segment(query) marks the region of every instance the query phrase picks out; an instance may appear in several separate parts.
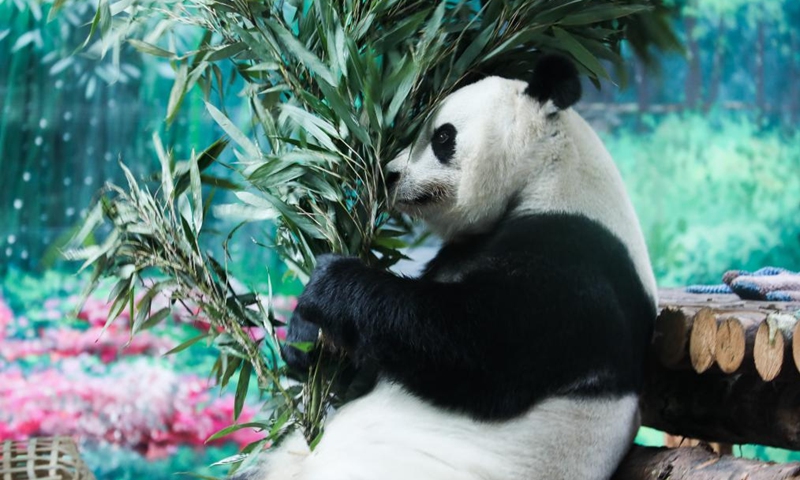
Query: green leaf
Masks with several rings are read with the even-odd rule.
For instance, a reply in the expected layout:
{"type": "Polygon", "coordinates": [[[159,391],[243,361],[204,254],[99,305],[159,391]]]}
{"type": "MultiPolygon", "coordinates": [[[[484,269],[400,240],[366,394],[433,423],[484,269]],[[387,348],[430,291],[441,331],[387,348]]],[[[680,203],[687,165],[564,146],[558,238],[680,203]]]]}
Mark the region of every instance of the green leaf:
{"type": "Polygon", "coordinates": [[[307,131],[310,135],[316,139],[319,145],[329,150],[337,150],[331,138],[338,138],[338,133],[333,125],[319,117],[293,105],[283,104],[281,107],[282,116],[291,119],[297,126],[302,128],[307,131]]]}
{"type": "Polygon", "coordinates": [[[414,61],[409,59],[402,67],[397,74],[398,81],[394,89],[394,94],[388,108],[385,113],[384,124],[389,125],[393,123],[396,115],[400,109],[405,103],[411,90],[415,84],[419,71],[414,61]]]}
{"type": "Polygon", "coordinates": [[[242,365],[237,385],[234,402],[234,420],[238,420],[240,415],[247,395],[252,368],[252,364],[245,360],[242,365]]]}
{"type": "MultiPolygon", "coordinates": [[[[198,169],[202,172],[212,165],[216,161],[218,160],[224,150],[227,146],[229,142],[227,139],[223,138],[216,141],[202,152],[197,158],[198,169]]],[[[190,176],[188,170],[179,176],[174,189],[174,196],[177,196],[181,194],[189,187],[190,181],[190,176]]],[[[201,175],[201,181],[203,178],[201,175]]]]}
{"type": "Polygon", "coordinates": [[[573,25],[590,25],[620,18],[647,11],[652,10],[652,7],[645,5],[629,5],[608,4],[587,8],[568,15],[559,22],[560,25],[570,26],[573,25]]]}
{"type": "Polygon", "coordinates": [[[262,72],[273,71],[279,69],[280,65],[275,62],[271,62],[262,62],[252,66],[245,69],[245,71],[250,72],[262,72]]]}
{"type": "Polygon", "coordinates": [[[175,54],[169,51],[160,48],[156,46],[146,42],[140,40],[134,39],[128,39],[127,41],[138,51],[147,54],[159,57],[166,58],[171,60],[176,58],[175,54]]]}
{"type": "Polygon", "coordinates": [[[215,50],[206,57],[207,62],[213,62],[232,57],[248,49],[248,45],[244,42],[237,42],[232,44],[231,44],[215,50]]]}
{"type": "Polygon", "coordinates": [[[204,205],[203,204],[201,179],[196,156],[193,151],[191,157],[189,164],[190,168],[190,180],[193,208],[193,220],[195,232],[198,236],[202,228],[203,222],[204,205]]]}
{"type": "Polygon", "coordinates": [[[285,48],[287,53],[293,56],[311,72],[321,78],[330,85],[336,86],[338,83],[329,69],[317,56],[306,48],[292,33],[287,30],[275,20],[269,20],[265,23],[275,34],[285,48]]]}
{"type": "Polygon", "coordinates": [[[606,70],[593,54],[586,49],[582,44],[566,31],[557,27],[553,28],[554,37],[559,43],[562,49],[570,53],[576,60],[590,71],[597,78],[609,79],[610,78],[606,70]]]}
{"type": "Polygon", "coordinates": [[[172,202],[173,186],[173,182],[171,162],[164,148],[160,138],[157,132],[154,132],[152,140],[161,166],[161,183],[162,195],[165,202],[172,202]]]}
{"type": "Polygon", "coordinates": [[[224,437],[242,429],[247,428],[252,428],[260,430],[265,430],[270,427],[266,423],[260,422],[246,422],[248,423],[236,424],[232,425],[222,429],[213,434],[205,440],[205,444],[224,437]]]}
{"type": "Polygon", "coordinates": [[[181,62],[176,71],[176,76],[170,94],[167,107],[166,123],[170,125],[175,118],[186,94],[188,82],[188,66],[185,62],[181,62]]]}
{"type": "Polygon", "coordinates": [[[291,416],[291,410],[287,409],[282,412],[280,416],[276,419],[269,432],[269,438],[274,438],[279,431],[287,422],[291,416]]]}
{"type": "Polygon", "coordinates": [[[52,4],[49,14],[48,12],[47,22],[54,20],[58,13],[66,2],[66,0],[54,0],[53,5],[52,4]]]}
{"type": "Polygon", "coordinates": [[[199,474],[192,472],[176,472],[176,475],[181,475],[199,479],[202,480],[224,480],[217,477],[208,476],[199,474]]]}
{"type": "Polygon", "coordinates": [[[539,38],[546,29],[547,25],[537,25],[520,31],[514,34],[498,46],[491,50],[483,59],[484,62],[493,59],[518,47],[527,45],[534,40],[539,38]]]}
{"type": "Polygon", "coordinates": [[[168,307],[165,307],[160,309],[155,313],[151,315],[148,319],[141,324],[140,330],[145,330],[153,327],[161,322],[168,317],[172,310],[168,307]]]}
{"type": "Polygon", "coordinates": [[[464,74],[470,68],[475,66],[475,60],[478,56],[486,47],[495,32],[495,25],[491,24],[483,29],[479,35],[475,38],[456,61],[453,68],[453,72],[457,77],[464,74]]]}
{"type": "Polygon", "coordinates": [[[308,353],[315,349],[315,342],[287,342],[286,345],[296,349],[304,353],[308,353]]]}
{"type": "Polygon", "coordinates": [[[265,198],[274,208],[278,210],[283,217],[283,220],[291,227],[296,227],[304,232],[312,238],[322,240],[325,238],[319,228],[305,216],[301,216],[299,212],[294,211],[291,207],[277,197],[264,192],[265,198]]]}
{"type": "Polygon", "coordinates": [[[232,123],[230,119],[213,105],[207,102],[205,102],[206,107],[212,117],[215,121],[225,132],[232,140],[245,150],[246,154],[252,159],[260,158],[261,154],[257,146],[240,130],[232,123]]]}
{"type": "Polygon", "coordinates": [[[372,141],[366,129],[359,123],[347,101],[330,85],[325,81],[320,79],[317,83],[325,99],[340,119],[345,122],[350,132],[363,144],[368,147],[372,146],[372,141]]]}
{"type": "Polygon", "coordinates": [[[164,356],[170,355],[182,351],[203,340],[209,337],[209,333],[203,333],[184,342],[175,347],[164,354],[164,356]]]}

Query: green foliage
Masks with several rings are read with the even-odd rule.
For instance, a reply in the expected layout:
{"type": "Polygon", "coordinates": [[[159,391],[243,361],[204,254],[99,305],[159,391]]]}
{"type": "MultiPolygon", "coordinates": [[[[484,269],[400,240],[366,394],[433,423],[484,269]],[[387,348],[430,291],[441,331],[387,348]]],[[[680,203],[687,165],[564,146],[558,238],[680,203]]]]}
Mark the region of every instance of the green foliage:
{"type": "Polygon", "coordinates": [[[618,163],[645,231],[656,276],[662,286],[673,286],[694,283],[719,283],[723,272],[734,268],[755,269],[767,265],[776,265],[796,269],[800,267],[800,194],[800,132],[784,133],[777,129],[763,129],[747,114],[730,115],[717,112],[710,117],[696,113],[670,115],[652,124],[652,128],[644,132],[626,128],[604,138],[608,148],[618,163]]]}
{"type": "MultiPolygon", "coordinates": [[[[76,240],[76,246],[109,222],[112,232],[99,244],[77,249],[70,254],[95,267],[94,278],[114,277],[117,311],[128,306],[136,311],[134,330],[159,322],[161,313],[150,313],[148,295],[169,285],[173,300],[200,305],[221,333],[208,336],[222,353],[214,372],[223,386],[237,369],[246,380],[251,367],[260,388],[271,393],[272,421],[264,426],[270,440],[276,440],[288,427],[299,426],[313,446],[319,439],[326,410],[336,398],[328,368],[339,361],[333,357],[311,371],[303,392],[282,389],[278,360],[268,359],[242,328],[253,325],[272,331],[273,319],[269,311],[247,308],[261,303],[256,295],[233,292],[226,268],[199,247],[208,214],[248,222],[273,219],[277,226],[273,247],[301,279],[308,276],[319,254],[333,252],[358,256],[371,265],[388,268],[402,257],[403,240],[412,232],[408,220],[388,214],[381,165],[390,160],[420,132],[438,102],[465,81],[485,71],[516,77],[526,76],[540,51],[559,51],[572,57],[592,81],[610,77],[600,59],[620,63],[619,46],[627,31],[660,32],[658,47],[675,46],[657,1],[496,0],[485,2],[401,2],[396,0],[275,2],[240,0],[116,2],[101,1],[90,30],[100,38],[90,48],[113,51],[126,42],[141,52],[168,61],[176,73],[167,108],[166,123],[171,124],[189,92],[200,89],[209,115],[232,141],[236,162],[226,166],[236,173],[237,183],[216,181],[201,174],[205,165],[199,158],[179,163],[155,141],[162,167],[157,196],[129,175],[127,188],[110,186],[76,240]],[[237,204],[210,205],[209,186],[234,188],[237,204]],[[249,114],[245,126],[233,119],[234,100],[227,94],[231,84],[244,85],[238,96],[249,114]],[[153,268],[167,279],[154,283],[143,280],[153,268]],[[135,288],[148,293],[134,306],[135,288]]],[[[652,34],[637,36],[637,51],[647,52],[652,34]]],[[[245,381],[236,387],[240,405],[250,385],[245,381]]]]}

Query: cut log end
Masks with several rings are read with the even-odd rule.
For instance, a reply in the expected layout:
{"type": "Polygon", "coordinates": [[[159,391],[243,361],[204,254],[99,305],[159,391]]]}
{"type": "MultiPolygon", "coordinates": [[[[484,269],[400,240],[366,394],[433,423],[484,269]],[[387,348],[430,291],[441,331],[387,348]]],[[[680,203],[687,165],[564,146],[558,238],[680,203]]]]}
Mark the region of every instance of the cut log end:
{"type": "Polygon", "coordinates": [[[760,325],[757,331],[754,347],[754,360],[757,371],[763,380],[768,381],[772,381],[780,374],[783,364],[785,343],[783,334],[777,327],[770,333],[770,326],[765,322],[760,325]]]}
{"type": "Polygon", "coordinates": [[[745,357],[746,347],[746,335],[744,325],[737,319],[732,317],[726,319],[720,323],[716,336],[716,361],[721,370],[725,373],[732,373],[738,370],[742,364],[745,357]]]}
{"type": "Polygon", "coordinates": [[[702,373],[708,370],[714,364],[716,347],[717,325],[716,317],[711,309],[707,308],[701,308],[694,317],[692,329],[689,344],[689,350],[691,362],[693,367],[698,373],[702,373]]]}
{"type": "Polygon", "coordinates": [[[792,344],[792,348],[794,363],[797,370],[800,371],[800,321],[795,326],[793,333],[792,344]]]}
{"type": "Polygon", "coordinates": [[[655,328],[656,332],[654,346],[661,364],[667,367],[674,367],[680,364],[684,360],[687,347],[687,341],[689,332],[691,328],[691,320],[682,309],[668,307],[663,309],[657,319],[655,328]]]}

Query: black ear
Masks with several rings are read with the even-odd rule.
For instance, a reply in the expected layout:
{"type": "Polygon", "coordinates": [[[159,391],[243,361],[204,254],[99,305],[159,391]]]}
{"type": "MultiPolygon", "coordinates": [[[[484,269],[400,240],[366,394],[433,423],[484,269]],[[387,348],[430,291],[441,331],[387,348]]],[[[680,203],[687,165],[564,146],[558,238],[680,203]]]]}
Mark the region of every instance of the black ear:
{"type": "Polygon", "coordinates": [[[561,55],[549,54],[542,57],[537,63],[534,69],[533,76],[526,90],[527,94],[542,103],[552,100],[554,105],[560,109],[565,109],[571,106],[580,99],[582,91],[577,69],[570,59],[561,55]]]}

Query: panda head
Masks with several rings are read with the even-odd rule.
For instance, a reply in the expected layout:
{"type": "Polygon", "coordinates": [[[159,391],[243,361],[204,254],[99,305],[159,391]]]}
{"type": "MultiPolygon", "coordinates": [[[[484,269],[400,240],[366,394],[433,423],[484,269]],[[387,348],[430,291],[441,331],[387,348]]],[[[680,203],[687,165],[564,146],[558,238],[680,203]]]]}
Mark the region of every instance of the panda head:
{"type": "Polygon", "coordinates": [[[395,209],[426,221],[430,228],[446,238],[487,230],[519,202],[521,193],[537,178],[546,178],[571,146],[569,135],[564,133],[562,114],[580,98],[581,90],[577,69],[569,60],[560,56],[545,56],[537,63],[530,82],[494,77],[489,77],[460,89],[449,95],[435,111],[417,141],[386,166],[386,180],[395,209]]]}

